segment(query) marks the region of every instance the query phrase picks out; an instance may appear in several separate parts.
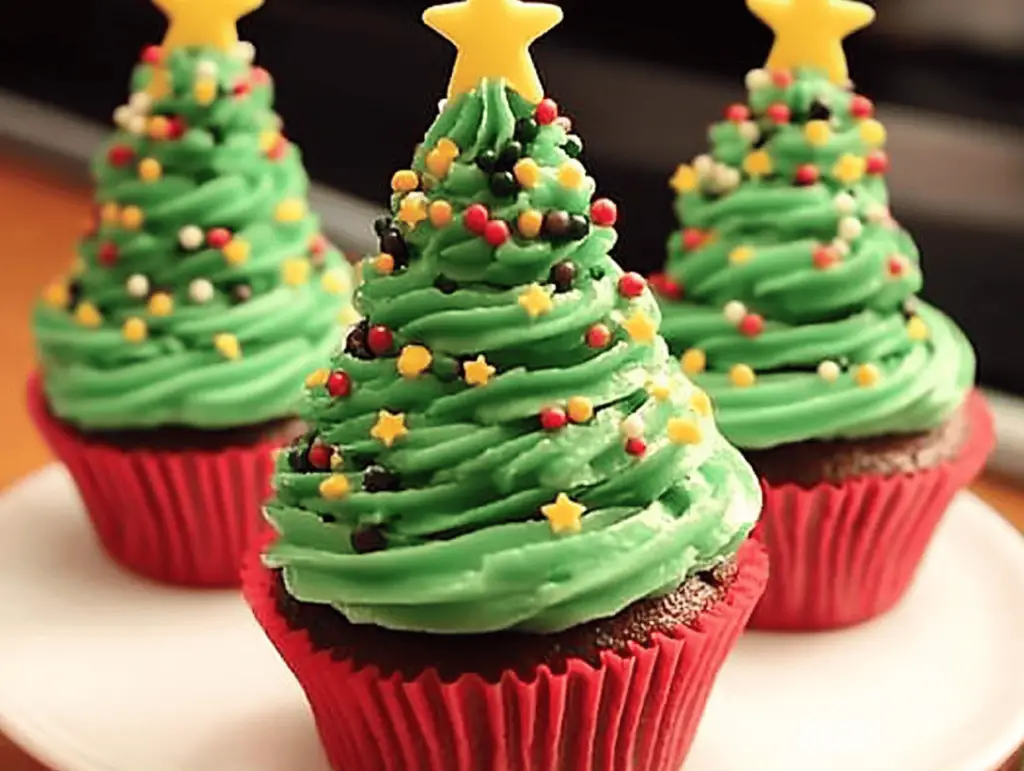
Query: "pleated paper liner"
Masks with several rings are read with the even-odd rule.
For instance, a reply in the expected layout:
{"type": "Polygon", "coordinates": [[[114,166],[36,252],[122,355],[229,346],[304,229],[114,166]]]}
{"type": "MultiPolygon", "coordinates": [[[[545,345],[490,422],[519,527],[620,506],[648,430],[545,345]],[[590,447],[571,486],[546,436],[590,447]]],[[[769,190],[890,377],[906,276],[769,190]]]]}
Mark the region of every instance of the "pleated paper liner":
{"type": "Polygon", "coordinates": [[[101,545],[116,562],[133,572],[164,583],[194,587],[229,587],[238,585],[242,556],[263,525],[260,510],[269,493],[275,443],[269,441],[208,451],[127,450],[90,440],[51,415],[38,373],[33,375],[28,382],[28,407],[33,420],[55,455],[66,467],[75,484],[101,545]]]}
{"type": "Polygon", "coordinates": [[[273,572],[262,566],[257,549],[243,568],[243,591],[255,615],[305,691],[325,752],[334,771],[678,771],[691,745],[713,683],[729,651],[733,648],[767,579],[767,561],[762,547],[749,540],[737,554],[738,574],[726,597],[687,626],[680,626],[665,634],[655,633],[648,646],[631,645],[628,654],[602,653],[599,666],[570,658],[563,673],[540,665],[528,680],[508,671],[496,682],[468,673],[446,683],[434,669],[407,680],[399,673],[385,677],[374,667],[356,667],[350,659],[334,660],[330,650],[315,650],[305,630],[292,630],[277,609],[273,572]]]}
{"type": "Polygon", "coordinates": [[[769,630],[810,631],[843,628],[874,618],[894,607],[909,588],[937,526],[956,493],[972,482],[982,469],[994,443],[993,421],[982,396],[976,391],[970,395],[966,406],[971,432],[957,459],[931,469],[888,477],[868,476],[854,478],[837,485],[825,483],[809,489],[790,484],[774,486],[761,479],[766,502],[753,536],[767,547],[771,566],[771,579],[751,618],[750,628],[769,630]]]}

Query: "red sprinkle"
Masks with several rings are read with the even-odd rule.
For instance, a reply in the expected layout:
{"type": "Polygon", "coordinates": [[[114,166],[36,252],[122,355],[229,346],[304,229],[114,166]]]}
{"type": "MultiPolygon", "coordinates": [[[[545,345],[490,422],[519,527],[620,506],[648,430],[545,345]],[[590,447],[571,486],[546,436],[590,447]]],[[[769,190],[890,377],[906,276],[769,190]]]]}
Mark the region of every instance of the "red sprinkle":
{"type": "Polygon", "coordinates": [[[640,296],[646,287],[646,282],[642,276],[634,272],[624,273],[619,279],[618,284],[618,291],[620,295],[626,298],[632,299],[640,296]]]}
{"type": "Polygon", "coordinates": [[[511,232],[508,224],[501,220],[492,220],[487,222],[484,228],[483,237],[491,246],[498,247],[507,242],[511,236],[511,232]]]}
{"type": "Polygon", "coordinates": [[[640,457],[646,453],[647,445],[643,438],[636,437],[628,438],[625,444],[625,451],[630,455],[640,457]]]}
{"type": "Polygon", "coordinates": [[[810,164],[803,164],[796,169],[795,180],[796,184],[803,186],[808,186],[817,183],[820,178],[820,172],[817,166],[810,164]]]}
{"type": "Polygon", "coordinates": [[[838,252],[834,247],[823,245],[815,249],[812,257],[814,266],[820,269],[826,269],[834,265],[839,262],[840,256],[838,252]]]}
{"type": "Polygon", "coordinates": [[[568,421],[568,417],[565,411],[560,407],[550,407],[543,409],[540,413],[540,421],[543,428],[548,431],[555,431],[567,425],[568,421]]]}
{"type": "Polygon", "coordinates": [[[761,334],[764,328],[764,320],[761,315],[754,313],[748,313],[741,321],[738,327],[739,331],[744,335],[748,337],[755,337],[761,334]]]}
{"type": "Polygon", "coordinates": [[[269,72],[264,67],[256,66],[251,69],[250,78],[250,82],[254,85],[261,85],[269,83],[271,79],[269,72]]]}
{"type": "Polygon", "coordinates": [[[705,242],[706,236],[704,232],[695,228],[688,228],[683,230],[683,246],[688,251],[697,249],[705,242]]]}
{"type": "Polygon", "coordinates": [[[864,119],[872,117],[875,111],[875,107],[872,101],[866,97],[859,95],[855,95],[851,101],[850,106],[851,115],[860,119],[864,119]]]}
{"type": "Polygon", "coordinates": [[[318,233],[311,237],[309,243],[309,250],[312,255],[317,256],[321,255],[328,249],[328,243],[326,237],[322,234],[318,233]]]}
{"type": "Polygon", "coordinates": [[[612,200],[605,198],[601,198],[592,203],[590,211],[591,220],[595,225],[608,227],[616,225],[618,214],[617,205],[612,200]]]}
{"type": "Polygon", "coordinates": [[[181,116],[172,116],[168,118],[168,135],[169,139],[176,140],[181,138],[185,133],[187,129],[187,125],[181,116]]]}
{"type": "Polygon", "coordinates": [[[590,347],[596,349],[604,348],[610,343],[612,335],[610,329],[604,324],[598,323],[591,326],[586,333],[586,344],[590,347]]]}
{"type": "Polygon", "coordinates": [[[780,125],[789,123],[791,119],[791,111],[787,104],[781,102],[772,104],[766,111],[766,116],[773,122],[780,125]]]}
{"type": "Polygon", "coordinates": [[[284,157],[289,145],[288,140],[282,135],[280,135],[266,152],[268,158],[275,161],[284,157]]]}
{"type": "Polygon", "coordinates": [[[113,166],[118,167],[123,167],[129,165],[136,155],[130,146],[120,144],[116,144],[109,148],[107,155],[108,162],[113,166]]]}
{"type": "Polygon", "coordinates": [[[887,153],[882,150],[875,150],[868,154],[866,158],[866,169],[867,173],[875,175],[884,174],[889,170],[889,158],[887,153]]]}
{"type": "Polygon", "coordinates": [[[725,119],[737,123],[749,120],[751,113],[749,107],[744,104],[736,103],[727,107],[725,111],[725,119]]]}
{"type": "Polygon", "coordinates": [[[218,227],[208,231],[206,235],[206,240],[208,247],[216,249],[220,249],[227,245],[232,240],[232,234],[227,228],[218,227]]]}
{"type": "Polygon", "coordinates": [[[347,372],[338,370],[330,373],[325,386],[327,391],[332,397],[337,398],[347,397],[351,392],[351,379],[347,372]]]}
{"type": "Polygon", "coordinates": [[[887,264],[887,269],[890,276],[895,277],[900,277],[906,272],[906,262],[899,256],[894,256],[888,257],[887,264]]]}
{"type": "Polygon", "coordinates": [[[326,470],[330,469],[333,452],[331,448],[319,442],[316,442],[309,448],[307,456],[310,465],[319,470],[326,470]]]}
{"type": "Polygon", "coordinates": [[[242,97],[248,95],[252,90],[251,82],[245,79],[239,79],[234,85],[232,89],[233,96],[242,97]]]}
{"type": "Polygon", "coordinates": [[[535,119],[539,125],[548,125],[554,122],[558,117],[559,113],[557,104],[553,99],[545,98],[537,105],[535,112],[535,119]]]}
{"type": "Polygon", "coordinates": [[[793,84],[794,80],[792,73],[788,70],[776,70],[771,73],[772,83],[778,88],[788,88],[793,84]]]}
{"type": "Polygon", "coordinates": [[[100,244],[97,253],[97,258],[100,264],[109,267],[115,265],[119,257],[119,251],[117,245],[112,242],[107,241],[100,244]]]}
{"type": "Polygon", "coordinates": [[[651,274],[648,278],[648,283],[656,294],[664,298],[676,300],[681,299],[683,295],[683,290],[681,285],[664,273],[651,274]]]}
{"type": "Polygon", "coordinates": [[[482,204],[471,204],[465,211],[463,215],[463,224],[468,231],[477,235],[483,235],[486,227],[490,220],[490,216],[487,207],[482,204]]]}
{"type": "Polygon", "coordinates": [[[157,45],[148,45],[143,48],[140,55],[140,60],[144,63],[151,65],[159,65],[162,59],[162,48],[157,45]]]}
{"type": "Polygon", "coordinates": [[[367,345],[371,352],[377,356],[381,356],[389,352],[392,348],[394,340],[392,331],[383,325],[376,325],[369,328],[367,335],[367,345]]]}

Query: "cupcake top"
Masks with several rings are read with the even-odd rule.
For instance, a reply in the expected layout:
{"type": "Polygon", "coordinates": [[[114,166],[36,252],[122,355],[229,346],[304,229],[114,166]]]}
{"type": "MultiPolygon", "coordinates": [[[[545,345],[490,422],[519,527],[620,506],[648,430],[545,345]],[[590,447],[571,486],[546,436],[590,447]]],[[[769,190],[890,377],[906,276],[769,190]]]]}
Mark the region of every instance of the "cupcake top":
{"type": "Polygon", "coordinates": [[[890,162],[884,148],[886,133],[870,100],[835,82],[824,66],[753,71],[747,76],[748,102],[728,107],[725,118],[710,128],[711,151],[678,168],[672,179],[680,228],[669,237],[666,274],[657,278],[664,318],[662,331],[685,371],[716,401],[720,428],[728,439],[743,448],[763,448],[807,440],[863,437],[926,431],[943,423],[962,404],[975,376],[975,358],[968,340],[948,317],[915,297],[922,285],[918,248],[890,211],[885,175],[890,162]]]}
{"type": "Polygon", "coordinates": [[[307,207],[308,180],[298,150],[281,134],[281,121],[273,110],[273,86],[268,72],[252,65],[253,46],[242,43],[225,50],[218,46],[148,47],[133,75],[131,100],[115,112],[116,131],[95,156],[95,222],[78,244],[77,258],[68,276],[47,288],[32,317],[49,404],[56,415],[86,430],[125,429],[177,426],[208,429],[248,425],[293,415],[300,406],[304,374],[330,354],[340,339],[339,314],[350,324],[351,268],[320,232],[318,219],[307,207]]]}
{"type": "Polygon", "coordinates": [[[329,603],[352,622],[436,633],[475,633],[507,629],[546,634],[615,613],[640,598],[674,590],[687,576],[728,559],[747,535],[760,509],[760,491],[750,468],[716,430],[710,400],[677,369],[658,333],[658,305],[640,275],[623,272],[610,255],[616,240],[616,204],[595,196],[595,183],[581,163],[582,142],[552,99],[531,103],[501,80],[486,80],[450,99],[430,128],[411,165],[392,176],[391,216],[377,223],[381,254],[367,258],[356,303],[366,318],[349,332],[345,348],[309,379],[309,435],[279,456],[267,515],[279,534],[264,560],[282,570],[287,591],[303,602],[329,603]]]}

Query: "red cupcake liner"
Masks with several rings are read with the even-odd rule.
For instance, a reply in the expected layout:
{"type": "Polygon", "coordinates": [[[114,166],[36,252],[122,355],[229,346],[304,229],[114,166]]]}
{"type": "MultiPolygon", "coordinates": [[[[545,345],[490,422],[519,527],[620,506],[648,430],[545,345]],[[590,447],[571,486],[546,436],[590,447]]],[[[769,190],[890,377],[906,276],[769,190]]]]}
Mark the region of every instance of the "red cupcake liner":
{"type": "Polygon", "coordinates": [[[275,443],[267,441],[249,446],[236,446],[210,451],[127,450],[90,440],[51,414],[38,372],[29,378],[27,397],[30,415],[54,454],[65,465],[76,486],[101,545],[114,560],[131,571],[160,582],[185,586],[213,588],[239,586],[242,555],[263,526],[260,507],[269,495],[275,443]]]}
{"type": "Polygon", "coordinates": [[[724,600],[700,615],[692,627],[680,626],[666,634],[655,634],[649,646],[631,645],[627,654],[603,652],[598,666],[570,658],[563,673],[539,666],[528,680],[508,671],[495,683],[471,673],[445,683],[434,669],[407,680],[398,673],[385,677],[374,667],[356,667],[351,660],[333,660],[330,651],[314,649],[305,630],[292,630],[277,609],[273,573],[261,564],[258,549],[243,569],[243,591],[261,625],[304,689],[328,760],[335,771],[669,771],[678,771],[691,745],[714,680],[741,633],[767,580],[768,564],[763,548],[749,540],[738,550],[738,575],[724,600]]]}
{"type": "Polygon", "coordinates": [[[761,479],[766,504],[752,536],[766,546],[770,558],[771,579],[751,618],[750,628],[783,631],[819,631],[846,627],[874,618],[894,607],[909,587],[938,524],[956,493],[975,479],[982,469],[995,441],[991,414],[983,398],[976,390],[969,395],[966,406],[971,428],[969,438],[957,458],[931,469],[888,477],[862,476],[838,484],[823,484],[807,489],[791,484],[773,485],[761,479]]]}

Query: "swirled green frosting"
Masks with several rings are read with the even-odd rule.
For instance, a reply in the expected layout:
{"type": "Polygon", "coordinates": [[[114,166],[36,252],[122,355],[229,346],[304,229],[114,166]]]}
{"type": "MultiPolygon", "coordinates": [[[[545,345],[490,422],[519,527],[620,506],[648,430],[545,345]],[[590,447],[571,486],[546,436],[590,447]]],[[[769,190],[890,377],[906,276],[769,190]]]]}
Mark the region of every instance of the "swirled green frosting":
{"type": "Polygon", "coordinates": [[[638,599],[674,590],[686,576],[728,557],[746,536],[760,510],[759,490],[751,470],[716,430],[707,397],[679,372],[657,332],[657,303],[639,276],[624,274],[609,254],[616,240],[613,203],[591,200],[596,186],[576,158],[582,145],[544,106],[539,112],[500,82],[487,82],[451,102],[437,118],[416,154],[413,169],[395,174],[392,218],[378,224],[383,255],[367,259],[356,303],[366,317],[310,388],[310,436],[280,456],[267,515],[280,534],[264,559],[282,569],[287,589],[301,601],[331,604],[352,622],[437,633],[475,633],[509,628],[543,634],[612,614],[638,599]]]}
{"type": "Polygon", "coordinates": [[[812,439],[849,438],[924,431],[939,425],[958,408],[974,380],[975,360],[969,341],[948,317],[914,297],[922,285],[918,251],[911,237],[890,214],[885,178],[884,128],[872,116],[872,104],[813,71],[801,71],[781,83],[762,70],[748,76],[749,104],[733,106],[730,117],[710,130],[711,153],[678,170],[672,182],[679,194],[675,205],[682,228],[669,237],[663,333],[688,372],[715,398],[721,431],[739,447],[759,448],[812,439]]]}
{"type": "Polygon", "coordinates": [[[172,51],[165,62],[171,84],[166,94],[154,100],[145,92],[154,68],[141,63],[134,73],[132,100],[114,114],[119,127],[94,160],[96,224],[81,240],[72,274],[49,288],[32,315],[50,408],[60,417],[88,430],[143,428],[176,425],[207,429],[246,425],[293,415],[301,404],[304,375],[332,351],[340,339],[339,313],[350,307],[350,267],[319,233],[319,219],[306,208],[308,181],[298,150],[281,135],[269,75],[240,55],[199,49],[172,51]]]}

